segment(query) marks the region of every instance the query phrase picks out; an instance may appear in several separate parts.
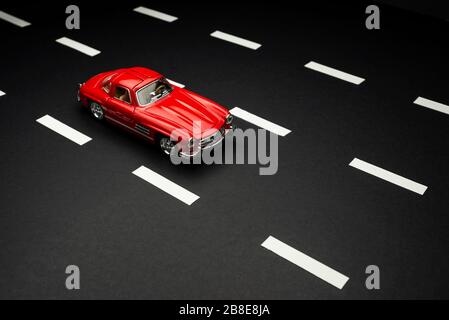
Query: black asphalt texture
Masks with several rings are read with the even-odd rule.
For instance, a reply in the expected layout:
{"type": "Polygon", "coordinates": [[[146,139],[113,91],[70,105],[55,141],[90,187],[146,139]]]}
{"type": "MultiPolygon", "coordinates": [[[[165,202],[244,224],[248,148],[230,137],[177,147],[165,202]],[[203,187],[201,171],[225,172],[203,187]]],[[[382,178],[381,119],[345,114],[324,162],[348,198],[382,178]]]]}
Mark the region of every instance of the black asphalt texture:
{"type": "MultiPolygon", "coordinates": [[[[449,298],[449,148],[449,116],[412,104],[418,96],[449,104],[448,75],[448,41],[449,21],[381,5],[381,30],[372,31],[365,29],[365,2],[320,2],[312,5],[280,3],[123,1],[119,4],[81,2],[81,30],[65,29],[65,7],[71,3],[22,5],[6,0],[0,9],[33,23],[24,29],[1,20],[0,90],[7,93],[0,98],[0,181],[1,201],[0,224],[0,298],[7,299],[412,299],[449,298]],[[229,108],[238,106],[293,131],[285,137],[279,137],[279,170],[275,176],[260,176],[258,165],[175,166],[154,146],[112,125],[95,121],[76,101],[76,84],[100,72],[131,66],[146,66],[229,108]],[[351,278],[341,291],[264,248],[260,244],[271,235],[351,278]],[[430,187],[423,197],[348,166],[355,156],[430,187]],[[200,196],[190,207],[130,173],[142,164],[200,196]],[[81,147],[39,124],[35,120],[48,114],[94,139],[81,147]],[[367,79],[359,86],[304,68],[309,61],[315,61],[367,79]],[[216,29],[263,44],[259,50],[252,50],[210,37],[216,29]],[[102,51],[93,58],[54,42],[63,35],[102,51]],[[65,286],[65,266],[75,264],[81,269],[81,289],[69,291],[65,286]],[[381,289],[370,291],[365,288],[365,267],[376,264],[381,270],[381,289]],[[180,18],[170,24],[132,11],[139,4],[180,18]]],[[[253,125],[237,119],[240,128],[249,128],[253,125]]]]}

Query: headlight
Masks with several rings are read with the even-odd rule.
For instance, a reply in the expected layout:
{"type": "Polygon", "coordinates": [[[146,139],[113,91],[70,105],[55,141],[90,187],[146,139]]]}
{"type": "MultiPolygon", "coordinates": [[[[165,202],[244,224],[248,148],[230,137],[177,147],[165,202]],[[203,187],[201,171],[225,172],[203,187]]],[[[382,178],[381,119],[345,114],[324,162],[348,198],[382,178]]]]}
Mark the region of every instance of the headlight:
{"type": "Polygon", "coordinates": [[[231,124],[233,120],[233,116],[230,114],[228,114],[226,118],[226,124],[231,124]]]}

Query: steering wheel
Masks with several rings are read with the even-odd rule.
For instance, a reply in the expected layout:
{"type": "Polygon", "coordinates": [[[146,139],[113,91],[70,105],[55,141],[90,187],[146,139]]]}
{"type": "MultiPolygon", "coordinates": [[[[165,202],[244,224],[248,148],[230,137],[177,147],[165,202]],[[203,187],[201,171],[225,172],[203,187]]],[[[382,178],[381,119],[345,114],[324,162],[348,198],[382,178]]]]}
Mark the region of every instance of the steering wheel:
{"type": "Polygon", "coordinates": [[[165,86],[166,85],[162,84],[158,86],[154,92],[155,92],[155,95],[159,95],[162,94],[162,91],[165,87],[165,86]],[[160,90],[161,92],[159,92],[160,90]]]}

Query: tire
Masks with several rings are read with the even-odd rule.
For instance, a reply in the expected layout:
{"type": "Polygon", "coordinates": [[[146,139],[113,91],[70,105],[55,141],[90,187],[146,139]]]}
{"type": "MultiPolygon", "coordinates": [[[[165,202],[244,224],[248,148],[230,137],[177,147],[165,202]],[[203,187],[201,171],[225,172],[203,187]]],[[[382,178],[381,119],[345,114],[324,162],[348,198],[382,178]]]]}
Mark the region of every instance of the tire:
{"type": "Polygon", "coordinates": [[[104,119],[104,110],[101,105],[95,102],[91,102],[89,106],[90,111],[94,118],[100,121],[104,119]]]}
{"type": "Polygon", "coordinates": [[[158,140],[159,141],[159,145],[161,149],[162,152],[167,155],[170,155],[172,150],[175,146],[175,144],[171,141],[169,137],[164,136],[160,136],[158,140]]]}

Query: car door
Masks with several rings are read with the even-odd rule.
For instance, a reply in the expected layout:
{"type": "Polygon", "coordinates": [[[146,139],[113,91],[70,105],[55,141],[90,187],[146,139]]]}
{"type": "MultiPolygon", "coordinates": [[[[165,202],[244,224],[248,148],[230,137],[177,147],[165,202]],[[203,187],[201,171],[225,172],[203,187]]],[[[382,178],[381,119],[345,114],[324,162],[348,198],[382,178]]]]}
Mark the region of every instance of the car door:
{"type": "Polygon", "coordinates": [[[111,97],[108,102],[109,116],[113,120],[117,121],[126,126],[132,128],[134,127],[134,112],[135,106],[133,103],[133,98],[129,89],[119,85],[116,85],[111,88],[111,97]]]}

